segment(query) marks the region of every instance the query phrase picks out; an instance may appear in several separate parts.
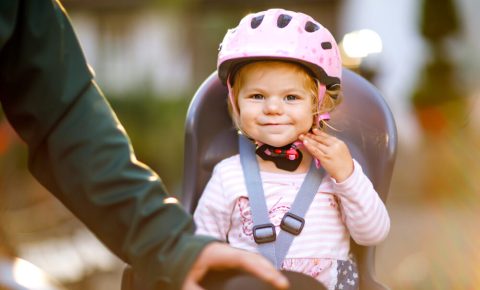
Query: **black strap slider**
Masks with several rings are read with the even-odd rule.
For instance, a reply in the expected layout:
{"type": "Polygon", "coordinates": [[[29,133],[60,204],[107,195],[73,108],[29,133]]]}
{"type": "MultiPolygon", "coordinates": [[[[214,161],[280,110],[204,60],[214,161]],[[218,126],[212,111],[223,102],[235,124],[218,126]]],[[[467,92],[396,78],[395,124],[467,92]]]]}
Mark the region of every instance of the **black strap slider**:
{"type": "Polygon", "coordinates": [[[280,226],[282,230],[284,230],[294,235],[299,235],[302,230],[304,226],[305,222],[304,218],[298,216],[292,213],[288,212],[287,212],[282,219],[280,226]]]}
{"type": "Polygon", "coordinates": [[[266,223],[268,224],[255,225],[253,228],[253,233],[254,239],[257,244],[272,242],[276,240],[276,235],[275,226],[271,223],[266,223]]]}

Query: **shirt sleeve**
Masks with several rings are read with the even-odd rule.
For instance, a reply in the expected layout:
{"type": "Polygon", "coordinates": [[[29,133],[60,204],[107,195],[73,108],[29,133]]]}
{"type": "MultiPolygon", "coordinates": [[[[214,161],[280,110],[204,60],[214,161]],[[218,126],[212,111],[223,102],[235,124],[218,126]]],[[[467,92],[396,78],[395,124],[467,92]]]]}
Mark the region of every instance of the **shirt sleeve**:
{"type": "Polygon", "coordinates": [[[351,176],[344,181],[339,183],[332,179],[334,183],[334,190],[339,198],[341,211],[347,227],[353,240],[360,245],[368,246],[378,244],[384,240],[387,236],[390,228],[390,219],[386,208],[368,177],[364,174],[359,163],[354,160],[354,170],[351,176]]]}
{"type": "Polygon", "coordinates": [[[230,216],[231,214],[225,198],[225,191],[222,185],[221,174],[221,170],[217,164],[214,169],[211,177],[204,190],[194,213],[194,220],[197,228],[196,230],[196,234],[203,235],[207,235],[226,242],[230,223],[230,216]]]}
{"type": "Polygon", "coordinates": [[[194,224],[191,216],[179,205],[163,202],[168,195],[160,178],[149,168],[137,160],[127,135],[93,78],[71,25],[65,12],[58,2],[50,0],[1,0],[0,5],[0,100],[6,116],[14,129],[28,146],[29,160],[29,169],[38,181],[57,197],[70,210],[112,251],[127,263],[131,264],[143,281],[153,289],[180,289],[184,279],[200,251],[213,239],[194,235],[194,224]]]}

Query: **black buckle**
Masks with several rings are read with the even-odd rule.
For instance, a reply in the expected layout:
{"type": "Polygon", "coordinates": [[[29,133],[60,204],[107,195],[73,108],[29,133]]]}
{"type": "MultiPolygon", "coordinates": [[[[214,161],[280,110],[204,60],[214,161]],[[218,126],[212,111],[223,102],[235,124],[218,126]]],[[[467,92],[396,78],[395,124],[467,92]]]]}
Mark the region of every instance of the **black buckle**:
{"type": "Polygon", "coordinates": [[[305,222],[304,218],[298,216],[289,212],[287,212],[282,219],[280,226],[282,230],[284,230],[294,235],[299,235],[302,230],[304,226],[305,222]]]}
{"type": "Polygon", "coordinates": [[[263,224],[254,226],[253,229],[253,233],[254,239],[257,244],[272,242],[276,240],[276,235],[275,226],[271,223],[266,223],[268,224],[263,224]]]}

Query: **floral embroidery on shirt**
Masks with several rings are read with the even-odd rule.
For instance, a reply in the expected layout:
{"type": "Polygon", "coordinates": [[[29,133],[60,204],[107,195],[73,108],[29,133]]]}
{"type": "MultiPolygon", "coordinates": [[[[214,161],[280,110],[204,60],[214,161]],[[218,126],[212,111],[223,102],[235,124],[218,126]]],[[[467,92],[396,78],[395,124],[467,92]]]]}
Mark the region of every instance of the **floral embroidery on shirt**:
{"type": "Polygon", "coordinates": [[[301,272],[310,276],[314,278],[318,279],[320,275],[324,273],[326,269],[330,268],[333,263],[331,259],[306,258],[295,258],[293,259],[285,259],[282,265],[282,269],[290,270],[292,271],[301,272]]]}

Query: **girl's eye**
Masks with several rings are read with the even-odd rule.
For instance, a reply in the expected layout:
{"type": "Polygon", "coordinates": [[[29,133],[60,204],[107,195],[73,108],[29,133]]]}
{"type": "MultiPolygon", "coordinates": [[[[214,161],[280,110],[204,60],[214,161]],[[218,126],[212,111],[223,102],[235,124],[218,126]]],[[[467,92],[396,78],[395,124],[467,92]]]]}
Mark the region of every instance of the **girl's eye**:
{"type": "Polygon", "coordinates": [[[288,95],[284,98],[288,101],[293,101],[298,99],[298,97],[294,95],[288,95]]]}
{"type": "Polygon", "coordinates": [[[253,99],[259,100],[264,99],[264,96],[260,94],[255,94],[250,97],[253,99]]]}

